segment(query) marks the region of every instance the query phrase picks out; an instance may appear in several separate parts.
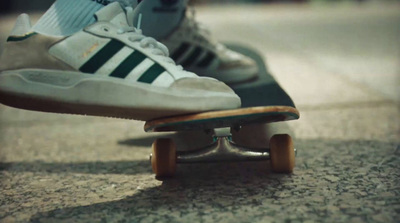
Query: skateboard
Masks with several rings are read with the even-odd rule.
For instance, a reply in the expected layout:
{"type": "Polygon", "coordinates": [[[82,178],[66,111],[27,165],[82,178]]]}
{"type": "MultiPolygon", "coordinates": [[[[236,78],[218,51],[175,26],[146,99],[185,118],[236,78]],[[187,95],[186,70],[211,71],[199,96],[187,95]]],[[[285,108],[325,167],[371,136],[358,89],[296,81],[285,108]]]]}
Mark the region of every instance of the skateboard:
{"type": "Polygon", "coordinates": [[[242,108],[233,110],[215,111],[179,116],[162,118],[146,122],[144,128],[146,132],[168,132],[189,133],[193,135],[207,134],[211,144],[186,151],[178,150],[175,142],[170,138],[163,138],[155,140],[152,147],[151,163],[153,170],[157,177],[172,177],[176,170],[177,164],[243,161],[257,161],[270,160],[271,170],[278,173],[291,173],[294,167],[296,154],[291,137],[287,134],[279,134],[272,136],[268,143],[263,140],[255,140],[254,134],[265,134],[260,130],[270,123],[280,122],[298,119],[300,115],[292,100],[268,71],[264,59],[259,52],[244,46],[227,43],[229,48],[248,56],[257,62],[259,69],[258,79],[253,81],[230,86],[242,100],[242,108]],[[262,147],[255,148],[244,145],[239,145],[236,141],[240,142],[242,137],[250,141],[262,141],[262,147]]]}
{"type": "Polygon", "coordinates": [[[214,142],[206,147],[191,151],[178,152],[173,140],[167,138],[161,139],[157,139],[153,144],[152,149],[151,162],[153,170],[157,177],[170,177],[174,175],[177,163],[196,163],[213,162],[236,161],[257,161],[270,159],[272,170],[279,173],[289,173],[293,171],[295,159],[295,150],[290,136],[286,134],[282,135],[276,135],[271,139],[269,148],[261,149],[253,149],[238,145],[232,140],[232,131],[240,131],[241,126],[257,123],[268,123],[295,120],[299,118],[300,114],[296,108],[288,106],[261,106],[257,107],[253,107],[230,110],[205,112],[195,114],[171,117],[157,119],[146,122],[144,129],[147,132],[161,132],[202,130],[212,135],[214,142]]]}

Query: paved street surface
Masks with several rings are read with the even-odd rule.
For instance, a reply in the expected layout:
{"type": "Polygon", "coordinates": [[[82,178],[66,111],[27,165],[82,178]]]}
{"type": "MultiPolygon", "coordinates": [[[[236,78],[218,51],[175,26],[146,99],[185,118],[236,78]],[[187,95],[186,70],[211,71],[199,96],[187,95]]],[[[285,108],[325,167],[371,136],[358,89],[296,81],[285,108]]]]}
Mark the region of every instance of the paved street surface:
{"type": "MultiPolygon", "coordinates": [[[[179,166],[176,178],[166,181],[158,181],[152,173],[148,160],[151,144],[157,134],[144,133],[142,122],[113,119],[61,115],[32,112],[0,106],[0,222],[264,222],[399,222],[400,214],[400,11],[400,4],[382,5],[372,3],[361,5],[346,4],[331,7],[299,5],[278,5],[197,7],[198,20],[210,28],[215,37],[224,41],[247,44],[263,52],[271,72],[293,98],[301,113],[301,120],[288,123],[299,151],[295,171],[292,175],[271,174],[267,162],[179,166]]],[[[0,17],[0,36],[2,44],[17,15],[0,17]]]]}

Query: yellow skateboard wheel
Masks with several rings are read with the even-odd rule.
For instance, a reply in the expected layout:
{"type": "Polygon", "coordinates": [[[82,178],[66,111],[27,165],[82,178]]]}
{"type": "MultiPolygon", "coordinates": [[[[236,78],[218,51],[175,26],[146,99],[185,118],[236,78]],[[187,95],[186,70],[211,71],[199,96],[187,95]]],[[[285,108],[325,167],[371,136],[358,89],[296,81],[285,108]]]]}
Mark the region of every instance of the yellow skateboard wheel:
{"type": "Polygon", "coordinates": [[[172,139],[164,138],[160,138],[162,139],[158,139],[153,143],[152,148],[152,150],[151,163],[153,171],[156,175],[156,177],[173,177],[176,171],[176,146],[172,139]]]}
{"type": "Polygon", "coordinates": [[[270,143],[270,160],[272,171],[278,173],[292,173],[295,165],[295,152],[293,144],[293,142],[290,136],[286,134],[283,134],[279,135],[275,135],[271,138],[270,143]]]}

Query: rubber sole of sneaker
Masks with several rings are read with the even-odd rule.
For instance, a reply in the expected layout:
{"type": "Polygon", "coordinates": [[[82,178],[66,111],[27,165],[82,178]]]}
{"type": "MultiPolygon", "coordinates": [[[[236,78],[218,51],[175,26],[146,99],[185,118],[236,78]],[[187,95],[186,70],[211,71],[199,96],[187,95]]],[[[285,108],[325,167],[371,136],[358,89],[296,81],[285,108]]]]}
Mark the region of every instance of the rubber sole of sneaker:
{"type": "Polygon", "coordinates": [[[240,99],[229,94],[216,92],[211,92],[192,90],[180,90],[157,87],[139,83],[127,83],[126,81],[108,77],[94,77],[94,75],[72,72],[40,70],[17,70],[0,73],[0,103],[13,107],[22,109],[46,112],[111,117],[141,120],[145,121],[160,117],[171,116],[213,110],[219,110],[235,108],[240,106],[240,99]]]}

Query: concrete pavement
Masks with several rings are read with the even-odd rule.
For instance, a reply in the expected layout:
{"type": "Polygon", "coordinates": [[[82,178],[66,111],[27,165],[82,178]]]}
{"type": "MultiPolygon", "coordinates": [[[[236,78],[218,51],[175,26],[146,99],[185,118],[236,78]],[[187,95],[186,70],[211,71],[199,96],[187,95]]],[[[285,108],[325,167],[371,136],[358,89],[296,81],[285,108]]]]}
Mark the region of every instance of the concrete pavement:
{"type": "MultiPolygon", "coordinates": [[[[160,134],[143,133],[141,122],[102,118],[69,116],[31,112],[0,106],[0,222],[238,222],[397,222],[400,217],[400,113],[399,109],[400,65],[400,4],[383,5],[373,3],[360,5],[345,4],[329,7],[302,5],[204,6],[198,8],[198,20],[210,28],[215,37],[221,40],[248,44],[263,52],[271,72],[293,98],[302,115],[299,121],[291,122],[289,126],[296,136],[296,146],[299,150],[295,172],[292,176],[271,174],[267,163],[241,163],[181,166],[175,179],[162,182],[155,179],[148,163],[151,142],[160,134]]],[[[0,17],[0,37],[2,43],[16,16],[0,17]]]]}

